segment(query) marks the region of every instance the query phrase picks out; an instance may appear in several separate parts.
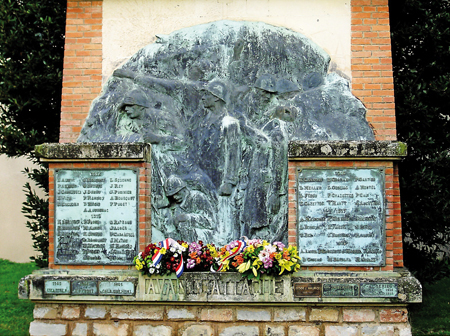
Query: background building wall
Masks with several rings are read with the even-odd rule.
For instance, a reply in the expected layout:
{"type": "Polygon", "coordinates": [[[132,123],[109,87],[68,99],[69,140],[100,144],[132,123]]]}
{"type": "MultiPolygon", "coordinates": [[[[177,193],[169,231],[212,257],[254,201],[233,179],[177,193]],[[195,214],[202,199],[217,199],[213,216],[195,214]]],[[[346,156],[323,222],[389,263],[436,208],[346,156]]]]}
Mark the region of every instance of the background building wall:
{"type": "Polygon", "coordinates": [[[9,158],[4,155],[0,155],[0,186],[1,184],[0,195],[0,258],[10,260],[16,262],[30,262],[29,257],[38,254],[33,250],[31,235],[28,229],[25,225],[27,219],[21,212],[22,204],[26,199],[23,189],[23,185],[27,182],[27,178],[22,172],[25,167],[33,167],[32,163],[25,158],[9,158]]]}
{"type": "Polygon", "coordinates": [[[194,25],[219,20],[239,20],[260,21],[289,28],[304,34],[331,55],[331,71],[337,71],[349,79],[354,94],[364,103],[368,110],[367,119],[372,126],[378,140],[396,140],[396,135],[388,0],[281,0],[256,1],[252,0],[219,0],[214,2],[206,0],[156,0],[150,1],[134,0],[74,1],[68,0],[61,123],[60,142],[75,142],[87,117],[92,100],[100,93],[103,81],[108,78],[112,71],[142,47],[154,41],[156,34],[167,34],[175,30],[194,25]]]}

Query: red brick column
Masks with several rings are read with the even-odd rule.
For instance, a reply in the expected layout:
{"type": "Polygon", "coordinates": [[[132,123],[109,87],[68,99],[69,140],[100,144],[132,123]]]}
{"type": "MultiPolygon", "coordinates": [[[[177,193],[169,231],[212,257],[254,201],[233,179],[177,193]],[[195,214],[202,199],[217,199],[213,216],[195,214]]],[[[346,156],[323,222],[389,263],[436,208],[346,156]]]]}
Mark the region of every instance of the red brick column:
{"type": "Polygon", "coordinates": [[[396,132],[393,75],[392,66],[390,32],[388,0],[351,0],[351,23],[352,37],[351,44],[352,52],[351,56],[352,68],[352,84],[353,94],[360,99],[368,109],[367,119],[374,129],[376,140],[396,140],[396,132]]]}
{"type": "Polygon", "coordinates": [[[80,132],[85,119],[87,117],[92,100],[100,93],[102,84],[102,1],[74,1],[68,0],[67,5],[66,36],[65,46],[63,80],[60,137],[60,142],[75,142],[80,132]]]}

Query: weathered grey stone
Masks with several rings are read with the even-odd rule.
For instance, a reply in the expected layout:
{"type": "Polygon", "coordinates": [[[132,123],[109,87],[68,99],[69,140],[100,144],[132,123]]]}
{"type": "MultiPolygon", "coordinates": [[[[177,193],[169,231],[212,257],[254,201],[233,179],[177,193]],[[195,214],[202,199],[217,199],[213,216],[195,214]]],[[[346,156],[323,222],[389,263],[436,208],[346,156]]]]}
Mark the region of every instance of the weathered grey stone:
{"type": "Polygon", "coordinates": [[[371,309],[344,309],[343,312],[343,321],[348,322],[370,322],[375,320],[375,312],[371,309]]]}
{"type": "Polygon", "coordinates": [[[89,319],[102,319],[106,317],[107,311],[106,307],[100,306],[87,306],[85,312],[85,317],[89,319]]]}
{"type": "Polygon", "coordinates": [[[93,335],[98,336],[112,336],[110,335],[119,336],[127,336],[129,331],[130,327],[128,324],[122,323],[112,322],[114,323],[94,323],[93,326],[93,335]]]}
{"type": "Polygon", "coordinates": [[[285,335],[285,331],[283,326],[269,325],[268,324],[265,328],[265,336],[283,336],[285,335]]]}
{"type": "Polygon", "coordinates": [[[80,307],[78,306],[68,306],[64,305],[63,308],[61,316],[62,319],[78,319],[80,316],[80,307]]]}
{"type": "Polygon", "coordinates": [[[242,326],[237,326],[227,327],[223,328],[219,333],[219,336],[258,336],[259,334],[259,328],[256,326],[244,326],[240,325],[242,326]]]}
{"type": "Polygon", "coordinates": [[[169,326],[160,325],[156,326],[148,325],[135,325],[134,327],[133,336],[172,336],[172,328],[169,326]]]}
{"type": "Polygon", "coordinates": [[[57,306],[46,306],[36,305],[33,311],[33,317],[36,319],[56,319],[58,313],[57,306]]]}
{"type": "Polygon", "coordinates": [[[137,320],[141,319],[156,320],[162,320],[164,315],[164,306],[143,306],[127,305],[121,306],[123,305],[119,305],[111,308],[110,315],[111,313],[111,318],[116,319],[122,319],[137,320]]]}
{"type": "MultiPolygon", "coordinates": [[[[247,302],[300,302],[306,299],[293,296],[293,289],[297,283],[348,283],[352,284],[365,283],[398,283],[399,293],[403,293],[406,297],[383,297],[327,298],[327,303],[380,303],[401,304],[408,303],[405,298],[414,298],[414,303],[421,298],[421,284],[407,272],[340,272],[312,271],[302,270],[291,275],[276,277],[263,276],[260,281],[255,280],[247,281],[239,273],[227,272],[214,273],[194,272],[185,273],[178,280],[175,274],[162,277],[150,277],[143,276],[136,270],[107,271],[103,270],[39,270],[34,272],[29,279],[31,285],[30,299],[35,300],[49,299],[49,296],[44,294],[44,282],[48,279],[54,280],[75,281],[83,280],[96,281],[131,281],[137,284],[136,296],[121,297],[124,302],[146,301],[199,302],[228,302],[232,301],[247,302]],[[170,290],[163,293],[160,289],[161,282],[170,290]],[[405,295],[409,291],[414,291],[414,295],[405,295]],[[148,290],[153,286],[153,290],[148,290]]],[[[273,307],[273,321],[281,322],[285,321],[305,320],[305,315],[301,307],[287,307],[283,308],[273,307]]],[[[102,305],[93,304],[88,305],[86,310],[87,318],[103,318],[107,313],[102,305]]],[[[83,296],[55,295],[50,298],[54,300],[96,302],[98,297],[93,296],[83,296]]],[[[116,300],[115,296],[102,296],[102,303],[116,300]]],[[[321,298],[313,297],[307,297],[308,302],[320,303],[321,298]]],[[[36,307],[50,306],[41,304],[36,307]]],[[[384,313],[383,318],[389,316],[384,313]]],[[[398,307],[392,306],[393,310],[398,307]]]]}
{"type": "Polygon", "coordinates": [[[311,158],[326,158],[330,159],[335,158],[382,158],[399,159],[407,155],[407,148],[405,143],[393,141],[364,141],[360,142],[356,141],[297,141],[290,141],[288,149],[289,157],[290,159],[311,158]]]}
{"type": "Polygon", "coordinates": [[[363,326],[361,329],[361,336],[394,336],[394,326],[381,326],[377,325],[373,326],[366,325],[368,326],[363,326]]]}
{"type": "Polygon", "coordinates": [[[168,310],[167,315],[169,319],[173,319],[186,320],[195,319],[197,315],[197,309],[198,308],[195,307],[191,308],[168,308],[168,310]]]}
{"type": "Polygon", "coordinates": [[[72,336],[87,336],[88,328],[88,327],[87,323],[76,323],[74,328],[72,332],[72,336]]]}
{"type": "Polygon", "coordinates": [[[340,312],[336,309],[330,308],[323,308],[319,309],[315,308],[312,308],[311,311],[309,319],[311,321],[319,321],[336,322],[338,321],[339,313],[340,312]]]}
{"type": "Polygon", "coordinates": [[[231,309],[226,308],[220,309],[221,308],[214,309],[206,308],[201,310],[200,316],[200,320],[205,321],[232,321],[233,319],[233,310],[231,309]]]}
{"type": "Polygon", "coordinates": [[[398,326],[399,336],[412,336],[411,327],[408,325],[403,325],[405,326],[398,326]]]}
{"type": "Polygon", "coordinates": [[[327,325],[329,326],[325,326],[325,336],[358,336],[358,328],[355,326],[333,326],[327,325]]]}
{"type": "Polygon", "coordinates": [[[29,332],[30,332],[30,336],[62,336],[67,334],[67,325],[65,324],[53,323],[46,323],[33,321],[30,325],[29,332]]]}
{"type": "Polygon", "coordinates": [[[146,161],[150,162],[151,144],[135,143],[93,143],[89,144],[83,143],[46,143],[35,146],[35,153],[37,157],[50,160],[67,159],[71,160],[82,159],[88,160],[99,159],[126,159],[146,161]]]}
{"type": "Polygon", "coordinates": [[[28,275],[20,279],[18,286],[18,295],[19,299],[29,299],[30,288],[29,287],[30,279],[31,275],[28,275]]]}
{"type": "Polygon", "coordinates": [[[268,309],[238,309],[236,310],[237,314],[237,320],[246,321],[270,321],[271,319],[271,311],[268,309]]]}
{"type": "Polygon", "coordinates": [[[305,321],[306,319],[306,309],[304,308],[276,308],[275,306],[274,311],[274,321],[284,322],[285,321],[305,321]]]}
{"type": "Polygon", "coordinates": [[[374,140],[374,135],[365,118],[365,107],[351,92],[347,81],[335,73],[328,74],[330,57],[314,43],[297,32],[259,22],[245,22],[219,21],[179,30],[140,50],[120,68],[115,70],[100,96],[94,101],[78,142],[147,142],[153,144],[152,195],[152,238],[156,241],[169,237],[191,241],[200,239],[222,245],[241,236],[287,241],[287,160],[289,140],[374,140]],[[183,205],[182,216],[177,214],[181,202],[175,200],[183,195],[176,195],[180,189],[189,195],[195,192],[200,200],[183,205]],[[167,190],[171,178],[183,180],[184,186],[174,193],[167,190]]]}
{"type": "Polygon", "coordinates": [[[193,324],[195,325],[190,325],[185,328],[182,328],[182,332],[181,336],[212,336],[213,334],[213,329],[210,325],[200,324],[193,324]]]}
{"type": "Polygon", "coordinates": [[[289,326],[288,335],[289,336],[319,336],[320,334],[320,330],[318,327],[314,326],[289,326]]]}

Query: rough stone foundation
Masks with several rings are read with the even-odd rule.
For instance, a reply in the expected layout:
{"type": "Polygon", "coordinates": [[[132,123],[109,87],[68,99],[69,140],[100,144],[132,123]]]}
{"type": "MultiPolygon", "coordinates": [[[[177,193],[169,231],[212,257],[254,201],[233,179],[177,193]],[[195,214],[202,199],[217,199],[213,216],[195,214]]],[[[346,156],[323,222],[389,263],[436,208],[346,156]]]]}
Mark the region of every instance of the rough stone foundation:
{"type": "Polygon", "coordinates": [[[411,335],[407,311],[404,306],[392,307],[377,306],[363,307],[328,306],[288,306],[278,305],[273,307],[267,306],[215,305],[165,305],[145,304],[123,305],[63,304],[36,304],[34,315],[35,321],[30,324],[30,336],[43,335],[70,335],[74,336],[89,335],[112,335],[135,336],[146,335],[169,336],[207,336],[211,335],[232,336],[255,336],[259,335],[276,336],[367,336],[371,335],[402,336],[411,335]]]}

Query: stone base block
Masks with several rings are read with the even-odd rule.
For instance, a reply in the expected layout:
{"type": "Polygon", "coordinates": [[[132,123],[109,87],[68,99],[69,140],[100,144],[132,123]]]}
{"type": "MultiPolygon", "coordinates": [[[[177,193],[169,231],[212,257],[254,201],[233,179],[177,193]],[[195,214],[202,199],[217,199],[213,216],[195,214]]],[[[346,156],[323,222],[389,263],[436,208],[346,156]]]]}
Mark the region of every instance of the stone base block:
{"type": "Polygon", "coordinates": [[[105,335],[112,336],[116,335],[133,336],[149,335],[166,336],[232,336],[236,335],[243,336],[307,336],[392,335],[411,336],[407,307],[399,306],[372,305],[361,307],[349,306],[311,305],[293,305],[279,303],[275,306],[271,303],[254,305],[228,304],[172,304],[164,303],[114,304],[70,303],[37,303],[34,312],[35,321],[30,324],[30,335],[63,335],[74,336],[105,335]]]}

